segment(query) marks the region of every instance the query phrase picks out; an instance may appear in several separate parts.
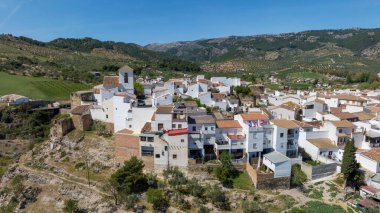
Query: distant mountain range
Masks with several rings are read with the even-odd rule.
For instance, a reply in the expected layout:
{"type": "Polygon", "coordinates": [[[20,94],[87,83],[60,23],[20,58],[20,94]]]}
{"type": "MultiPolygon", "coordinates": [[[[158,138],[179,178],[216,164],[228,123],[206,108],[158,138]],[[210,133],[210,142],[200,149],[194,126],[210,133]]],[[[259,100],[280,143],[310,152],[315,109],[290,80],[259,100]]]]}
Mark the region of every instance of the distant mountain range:
{"type": "Polygon", "coordinates": [[[150,50],[164,53],[201,64],[203,69],[209,71],[233,71],[231,70],[260,71],[303,70],[322,72],[326,72],[339,73],[349,71],[363,70],[380,72],[380,28],[375,29],[355,29],[333,30],[315,30],[296,33],[287,33],[275,35],[233,36],[221,38],[207,39],[192,41],[176,42],[160,44],[150,44],[144,47],[150,50]]]}
{"type": "Polygon", "coordinates": [[[119,42],[105,41],[100,41],[92,38],[74,39],[67,39],[61,38],[48,42],[42,42],[25,37],[17,37],[12,35],[4,34],[0,36],[0,70],[26,75],[39,76],[45,76],[62,79],[85,82],[94,82],[99,81],[103,78],[95,78],[92,73],[96,72],[104,75],[113,73],[122,65],[127,64],[133,68],[138,72],[142,70],[183,71],[200,71],[199,65],[195,63],[183,60],[177,57],[169,56],[167,54],[149,50],[136,44],[119,42]]]}
{"type": "Polygon", "coordinates": [[[74,39],[59,38],[49,42],[42,42],[24,37],[18,37],[6,34],[0,35],[0,70],[26,75],[42,76],[84,82],[97,82],[102,79],[94,77],[94,71],[103,75],[112,73],[124,64],[128,64],[138,72],[147,71],[144,73],[165,73],[165,71],[178,71],[197,72],[201,70],[214,74],[220,72],[247,73],[247,72],[264,73],[290,71],[307,71],[344,76],[349,72],[361,71],[380,72],[380,28],[372,29],[318,30],[272,35],[238,36],[161,44],[150,44],[143,47],[136,44],[110,41],[100,41],[92,38],[74,39]]]}

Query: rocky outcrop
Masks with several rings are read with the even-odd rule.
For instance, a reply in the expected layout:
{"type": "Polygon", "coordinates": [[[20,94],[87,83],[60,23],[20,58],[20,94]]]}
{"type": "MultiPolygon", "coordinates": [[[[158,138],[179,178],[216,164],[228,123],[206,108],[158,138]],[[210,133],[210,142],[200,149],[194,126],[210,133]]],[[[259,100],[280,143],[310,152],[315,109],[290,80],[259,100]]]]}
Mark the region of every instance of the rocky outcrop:
{"type": "Polygon", "coordinates": [[[373,59],[371,60],[378,59],[380,56],[380,42],[375,45],[368,48],[362,51],[361,55],[366,58],[369,59],[373,59]]]}

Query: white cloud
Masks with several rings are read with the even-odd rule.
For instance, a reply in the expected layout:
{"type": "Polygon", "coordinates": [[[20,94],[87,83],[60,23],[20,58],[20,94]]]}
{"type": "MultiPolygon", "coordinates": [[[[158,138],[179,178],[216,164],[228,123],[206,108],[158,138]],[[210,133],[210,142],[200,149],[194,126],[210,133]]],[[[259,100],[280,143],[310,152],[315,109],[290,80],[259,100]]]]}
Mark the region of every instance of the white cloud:
{"type": "MultiPolygon", "coordinates": [[[[25,1],[22,1],[18,3],[9,13],[3,20],[0,20],[0,29],[1,29],[11,20],[14,15],[16,15],[20,8],[23,6],[24,2],[25,1]]],[[[6,7],[6,5],[4,4],[2,5],[6,7]]]]}

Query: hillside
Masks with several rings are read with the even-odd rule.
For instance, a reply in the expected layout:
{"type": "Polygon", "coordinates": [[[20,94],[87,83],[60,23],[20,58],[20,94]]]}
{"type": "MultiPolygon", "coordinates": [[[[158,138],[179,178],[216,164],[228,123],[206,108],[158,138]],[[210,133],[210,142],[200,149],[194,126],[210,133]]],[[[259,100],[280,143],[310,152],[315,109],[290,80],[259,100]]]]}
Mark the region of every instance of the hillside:
{"type": "Polygon", "coordinates": [[[13,93],[23,95],[33,99],[56,100],[67,100],[70,98],[70,94],[75,91],[88,89],[92,88],[86,84],[75,83],[67,81],[61,80],[49,79],[41,77],[35,77],[14,75],[10,75],[4,72],[0,72],[0,96],[13,93]]]}
{"type": "Polygon", "coordinates": [[[234,70],[257,71],[262,72],[287,70],[324,72],[343,75],[348,71],[355,71],[359,70],[376,72],[380,71],[380,28],[376,29],[356,29],[334,30],[318,30],[272,35],[242,36],[233,36],[222,38],[207,39],[192,41],[167,43],[165,44],[151,44],[146,46],[147,49],[165,53],[202,64],[202,68],[207,71],[230,71],[234,70]]]}
{"type": "Polygon", "coordinates": [[[45,76],[53,78],[89,83],[98,82],[102,79],[93,75],[94,71],[99,72],[103,75],[113,72],[123,65],[128,64],[138,72],[143,70],[180,71],[199,71],[199,66],[193,63],[179,59],[176,57],[169,57],[162,53],[158,53],[144,48],[135,44],[107,41],[100,41],[92,38],[74,39],[65,39],[61,38],[48,42],[42,42],[24,37],[17,37],[16,36],[0,34],[0,70],[20,74],[32,76],[45,76]]]}

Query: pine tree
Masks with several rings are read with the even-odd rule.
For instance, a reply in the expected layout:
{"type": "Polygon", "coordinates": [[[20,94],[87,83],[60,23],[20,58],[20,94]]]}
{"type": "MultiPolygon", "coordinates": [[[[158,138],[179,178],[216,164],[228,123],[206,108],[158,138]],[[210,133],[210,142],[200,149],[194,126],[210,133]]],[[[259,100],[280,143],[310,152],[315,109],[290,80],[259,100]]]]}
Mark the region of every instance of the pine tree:
{"type": "Polygon", "coordinates": [[[348,181],[353,181],[357,172],[357,170],[359,166],[357,162],[356,161],[355,152],[356,154],[356,149],[354,145],[354,141],[352,140],[348,142],[347,142],[345,146],[343,156],[341,168],[341,173],[343,173],[345,181],[344,187],[345,186],[346,187],[348,181]]]}

